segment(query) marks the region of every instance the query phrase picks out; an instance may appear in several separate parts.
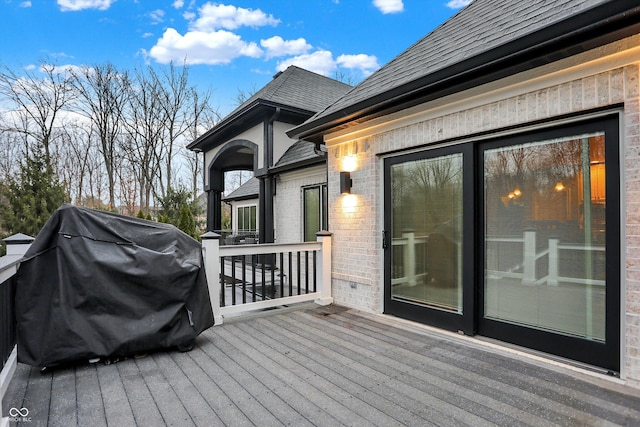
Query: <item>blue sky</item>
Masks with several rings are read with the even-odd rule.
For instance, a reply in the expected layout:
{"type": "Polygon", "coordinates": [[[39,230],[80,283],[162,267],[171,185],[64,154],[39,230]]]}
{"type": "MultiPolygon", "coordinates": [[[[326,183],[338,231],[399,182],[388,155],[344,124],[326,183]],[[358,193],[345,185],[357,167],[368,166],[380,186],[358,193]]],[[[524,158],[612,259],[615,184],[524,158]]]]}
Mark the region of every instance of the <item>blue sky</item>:
{"type": "Polygon", "coordinates": [[[193,0],[0,0],[0,64],[18,70],[22,67],[36,70],[40,60],[47,60],[61,66],[81,66],[111,62],[120,68],[131,69],[149,64],[160,68],[172,61],[180,65],[185,59],[190,68],[190,81],[203,90],[209,89],[213,92],[212,103],[223,115],[235,108],[238,91],[252,92],[264,86],[274,74],[292,64],[332,77],[349,76],[352,82],[358,82],[392,59],[468,4],[471,0],[229,0],[222,2],[193,0]]]}

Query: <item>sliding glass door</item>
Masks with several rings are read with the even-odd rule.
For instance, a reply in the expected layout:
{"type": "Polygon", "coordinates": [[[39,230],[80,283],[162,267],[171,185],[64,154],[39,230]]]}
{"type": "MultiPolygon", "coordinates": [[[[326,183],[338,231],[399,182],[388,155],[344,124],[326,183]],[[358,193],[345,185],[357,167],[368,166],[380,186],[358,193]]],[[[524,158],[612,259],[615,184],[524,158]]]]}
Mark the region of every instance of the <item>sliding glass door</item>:
{"type": "Polygon", "coordinates": [[[386,161],[387,222],[385,239],[387,263],[387,286],[385,310],[391,313],[400,313],[412,318],[456,330],[463,328],[464,296],[463,286],[465,257],[464,250],[466,243],[474,239],[466,234],[464,221],[465,198],[465,152],[455,149],[439,149],[393,158],[386,161]]]}
{"type": "Polygon", "coordinates": [[[619,372],[620,295],[618,118],[611,117],[576,123],[503,138],[490,139],[444,148],[423,151],[385,159],[385,312],[468,334],[479,334],[619,372]]]}
{"type": "Polygon", "coordinates": [[[482,242],[480,249],[483,258],[480,294],[483,314],[478,325],[481,334],[617,371],[619,367],[619,237],[618,134],[617,119],[590,122],[491,142],[481,146],[482,242]]]}

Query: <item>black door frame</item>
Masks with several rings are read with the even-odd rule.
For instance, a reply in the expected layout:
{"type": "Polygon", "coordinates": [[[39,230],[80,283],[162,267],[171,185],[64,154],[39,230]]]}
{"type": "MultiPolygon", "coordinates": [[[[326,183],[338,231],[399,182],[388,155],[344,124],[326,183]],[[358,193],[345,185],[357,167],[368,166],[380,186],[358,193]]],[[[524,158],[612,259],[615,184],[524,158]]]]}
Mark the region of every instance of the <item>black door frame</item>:
{"type": "Polygon", "coordinates": [[[383,158],[384,190],[384,229],[383,233],[384,261],[384,312],[447,330],[461,332],[467,335],[477,334],[534,350],[604,368],[614,373],[620,372],[620,312],[621,308],[620,245],[620,144],[619,113],[615,112],[592,119],[578,120],[573,122],[496,138],[483,138],[461,144],[429,149],[383,158]],[[614,200],[606,204],[606,313],[605,342],[602,343],[484,318],[484,179],[483,154],[486,149],[596,131],[605,131],[606,187],[607,200],[614,200]],[[392,219],[390,172],[393,165],[410,161],[447,155],[461,152],[463,156],[463,268],[463,304],[462,315],[421,305],[391,300],[391,241],[392,219]]]}
{"type": "Polygon", "coordinates": [[[611,115],[492,140],[478,144],[477,161],[479,167],[476,184],[476,192],[479,196],[475,211],[478,222],[477,248],[478,264],[477,302],[479,306],[477,322],[477,331],[480,335],[599,367],[615,372],[620,372],[620,210],[619,117],[617,113],[611,115]],[[484,193],[483,154],[484,150],[592,132],[605,131],[605,159],[606,163],[605,176],[607,200],[614,201],[606,203],[606,234],[605,238],[606,262],[605,343],[598,342],[536,329],[483,317],[484,295],[484,249],[484,193]]]}
{"type": "Polygon", "coordinates": [[[475,202],[473,173],[475,169],[473,163],[475,158],[472,144],[460,145],[436,148],[387,158],[384,159],[384,229],[383,244],[385,248],[384,255],[384,312],[451,331],[460,332],[470,335],[475,334],[474,323],[476,306],[474,300],[473,279],[475,271],[473,262],[475,239],[475,222],[472,215],[463,214],[462,229],[462,314],[455,313],[418,304],[391,299],[391,263],[392,243],[391,239],[392,217],[390,171],[393,165],[405,162],[439,157],[455,154],[462,154],[463,168],[463,212],[472,211],[475,202]]]}

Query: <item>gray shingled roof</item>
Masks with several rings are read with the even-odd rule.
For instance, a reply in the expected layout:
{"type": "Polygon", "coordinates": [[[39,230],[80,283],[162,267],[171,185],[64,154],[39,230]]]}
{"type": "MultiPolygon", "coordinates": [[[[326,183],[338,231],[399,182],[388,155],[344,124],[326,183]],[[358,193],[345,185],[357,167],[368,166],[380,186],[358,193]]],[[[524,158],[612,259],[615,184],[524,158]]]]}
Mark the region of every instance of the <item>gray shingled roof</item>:
{"type": "Polygon", "coordinates": [[[239,200],[253,198],[257,198],[259,195],[259,189],[260,183],[258,179],[253,177],[239,187],[222,200],[239,200]]]}
{"type": "Polygon", "coordinates": [[[338,101],[324,110],[323,114],[328,114],[376,94],[443,69],[463,60],[506,43],[584,10],[607,0],[540,0],[534,1],[512,0],[476,0],[372,75],[338,101]]]}
{"type": "Polygon", "coordinates": [[[290,167],[293,168],[318,162],[318,163],[324,161],[325,157],[316,153],[314,144],[310,142],[299,140],[287,149],[287,150],[278,161],[274,167],[274,169],[286,169],[290,167]]]}
{"type": "Polygon", "coordinates": [[[300,121],[320,111],[338,99],[353,87],[341,82],[295,66],[289,66],[286,70],[277,73],[270,82],[226,116],[211,129],[187,146],[188,149],[203,148],[202,145],[219,133],[230,127],[237,126],[242,123],[242,119],[249,116],[265,106],[268,108],[279,107],[285,110],[295,111],[300,117],[300,121]]]}
{"type": "Polygon", "coordinates": [[[347,84],[295,66],[290,66],[284,71],[277,73],[271,81],[232,112],[229,116],[233,115],[259,100],[296,108],[313,112],[317,112],[325,108],[352,88],[347,84]]]}
{"type": "MultiPolygon", "coordinates": [[[[589,20],[606,19],[615,14],[624,15],[621,11],[637,8],[637,0],[475,0],[470,4],[362,82],[334,103],[287,134],[291,136],[303,136],[314,125],[320,126],[333,120],[344,122],[359,112],[404,95],[411,90],[419,89],[414,85],[418,81],[428,83],[428,79],[446,78],[462,71],[469,72],[463,64],[471,64],[469,60],[475,58],[474,66],[496,60],[486,53],[491,51],[500,52],[505,46],[515,46],[514,42],[534,34],[536,46],[562,36],[571,36],[570,30],[558,25],[575,16],[598,6],[607,5],[597,12],[589,15],[589,20]],[[547,30],[555,24],[553,32],[547,30]]],[[[512,47],[513,54],[519,53],[512,47]]]]}

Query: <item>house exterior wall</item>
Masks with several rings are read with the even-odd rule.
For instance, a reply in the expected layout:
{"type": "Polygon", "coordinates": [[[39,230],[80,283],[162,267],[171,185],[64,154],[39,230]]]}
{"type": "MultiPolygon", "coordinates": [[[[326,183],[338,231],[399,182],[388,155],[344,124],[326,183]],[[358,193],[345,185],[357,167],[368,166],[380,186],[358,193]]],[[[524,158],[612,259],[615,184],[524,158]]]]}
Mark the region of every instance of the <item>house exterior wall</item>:
{"type": "Polygon", "coordinates": [[[235,136],[224,143],[213,149],[205,152],[204,159],[205,168],[204,173],[204,181],[206,186],[209,182],[209,170],[211,163],[218,153],[226,147],[226,144],[235,140],[247,140],[255,143],[258,147],[258,168],[262,168],[264,163],[263,161],[264,139],[264,125],[261,123],[252,128],[235,136]]]}
{"type": "Polygon", "coordinates": [[[405,110],[346,131],[325,136],[328,151],[329,224],[333,234],[333,272],[332,293],[335,303],[371,312],[383,312],[383,256],[381,233],[383,226],[383,156],[445,142],[449,144],[463,144],[465,136],[477,135],[468,141],[477,141],[485,135],[500,135],[514,132],[513,127],[530,124],[537,127],[550,126],[555,119],[582,112],[589,114],[603,108],[617,108],[622,111],[620,139],[621,151],[620,171],[621,175],[621,289],[622,379],[629,385],[640,389],[640,92],[639,88],[640,38],[634,37],[592,51],[462,93],[405,110]],[[353,187],[350,195],[339,195],[339,172],[347,169],[344,159],[356,160],[352,171],[353,187]]]}
{"type": "Polygon", "coordinates": [[[308,186],[317,185],[326,183],[326,167],[322,165],[320,166],[314,166],[295,171],[284,173],[277,177],[276,185],[277,191],[275,199],[275,239],[277,243],[293,243],[303,241],[303,211],[302,188],[308,186]]]}
{"type": "Polygon", "coordinates": [[[276,121],[273,126],[274,130],[274,148],[273,159],[274,165],[279,160],[289,147],[290,147],[297,141],[288,137],[285,132],[291,129],[292,125],[287,123],[278,122],[276,121]]]}

